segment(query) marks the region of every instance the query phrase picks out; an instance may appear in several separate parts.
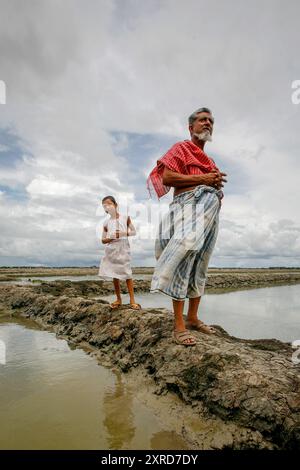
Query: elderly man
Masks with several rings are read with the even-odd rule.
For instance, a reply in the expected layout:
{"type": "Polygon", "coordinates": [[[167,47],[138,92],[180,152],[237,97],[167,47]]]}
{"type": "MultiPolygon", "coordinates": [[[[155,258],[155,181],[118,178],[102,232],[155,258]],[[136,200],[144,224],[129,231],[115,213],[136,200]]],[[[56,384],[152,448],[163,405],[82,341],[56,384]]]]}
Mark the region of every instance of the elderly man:
{"type": "Polygon", "coordinates": [[[209,260],[217,238],[219,219],[219,212],[223,195],[222,189],[226,174],[220,171],[213,160],[203,151],[206,141],[211,141],[214,121],[211,111],[207,108],[199,108],[189,118],[189,128],[191,139],[179,142],[172,146],[164,156],[157,160],[157,164],[150,174],[147,180],[147,186],[151,196],[154,189],[158,199],[165,194],[174,186],[173,200],[169,206],[169,213],[160,221],[158,235],[155,242],[155,255],[157,262],[152,279],[150,292],[162,292],[172,298],[175,320],[175,324],[173,337],[176,343],[186,346],[192,346],[196,344],[196,340],[189,330],[193,329],[209,334],[214,334],[215,330],[198,319],[198,309],[205,285],[209,260]],[[189,304],[186,324],[183,317],[184,300],[189,297],[189,304]]]}

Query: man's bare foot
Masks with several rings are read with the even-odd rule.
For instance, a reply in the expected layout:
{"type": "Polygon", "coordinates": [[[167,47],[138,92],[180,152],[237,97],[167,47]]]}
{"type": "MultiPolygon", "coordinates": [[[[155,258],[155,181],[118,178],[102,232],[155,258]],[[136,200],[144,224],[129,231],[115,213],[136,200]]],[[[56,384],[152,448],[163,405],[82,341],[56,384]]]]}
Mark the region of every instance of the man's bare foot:
{"type": "Polygon", "coordinates": [[[200,320],[195,321],[191,321],[187,320],[186,323],[187,328],[193,330],[199,331],[208,334],[215,334],[216,332],[216,330],[212,327],[206,324],[200,320]]]}
{"type": "Polygon", "coordinates": [[[176,330],[174,330],[173,333],[173,337],[175,342],[180,345],[189,346],[195,346],[196,344],[196,340],[194,336],[190,334],[187,330],[180,331],[176,330]]]}

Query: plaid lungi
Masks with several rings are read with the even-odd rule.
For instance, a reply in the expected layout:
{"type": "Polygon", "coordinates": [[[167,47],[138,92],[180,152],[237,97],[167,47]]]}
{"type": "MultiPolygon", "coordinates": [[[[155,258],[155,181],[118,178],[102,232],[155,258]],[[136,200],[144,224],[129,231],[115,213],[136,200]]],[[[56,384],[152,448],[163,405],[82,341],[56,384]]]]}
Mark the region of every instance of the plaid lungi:
{"type": "Polygon", "coordinates": [[[200,185],[195,188],[178,194],[169,205],[169,212],[160,220],[158,233],[155,242],[155,257],[157,261],[151,283],[150,292],[161,292],[177,300],[183,300],[187,297],[191,298],[203,296],[209,260],[216,242],[219,225],[219,213],[221,205],[222,191],[206,185],[200,185]]]}

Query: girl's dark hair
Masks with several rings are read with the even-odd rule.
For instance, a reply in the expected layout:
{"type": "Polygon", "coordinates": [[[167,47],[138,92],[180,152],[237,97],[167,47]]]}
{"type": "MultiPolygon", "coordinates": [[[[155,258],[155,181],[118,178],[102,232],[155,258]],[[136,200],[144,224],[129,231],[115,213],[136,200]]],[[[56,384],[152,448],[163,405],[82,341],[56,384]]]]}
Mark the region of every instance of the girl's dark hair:
{"type": "Polygon", "coordinates": [[[109,195],[110,196],[107,196],[102,199],[102,203],[106,200],[108,199],[116,205],[117,205],[117,203],[114,197],[109,195]]]}

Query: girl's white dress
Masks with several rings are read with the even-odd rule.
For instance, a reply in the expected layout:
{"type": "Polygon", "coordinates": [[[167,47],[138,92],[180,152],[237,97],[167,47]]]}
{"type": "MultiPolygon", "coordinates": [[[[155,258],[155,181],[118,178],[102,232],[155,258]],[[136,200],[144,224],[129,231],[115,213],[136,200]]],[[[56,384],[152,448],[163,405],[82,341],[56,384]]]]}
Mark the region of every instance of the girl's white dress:
{"type": "Polygon", "coordinates": [[[119,219],[114,219],[110,217],[102,224],[107,227],[107,238],[115,238],[112,242],[104,245],[105,246],[104,255],[100,263],[99,271],[98,275],[105,280],[113,278],[124,280],[132,277],[131,262],[131,257],[129,240],[126,236],[116,239],[116,228],[123,232],[127,232],[127,223],[128,215],[119,214],[119,219]]]}

